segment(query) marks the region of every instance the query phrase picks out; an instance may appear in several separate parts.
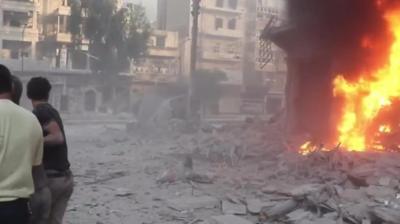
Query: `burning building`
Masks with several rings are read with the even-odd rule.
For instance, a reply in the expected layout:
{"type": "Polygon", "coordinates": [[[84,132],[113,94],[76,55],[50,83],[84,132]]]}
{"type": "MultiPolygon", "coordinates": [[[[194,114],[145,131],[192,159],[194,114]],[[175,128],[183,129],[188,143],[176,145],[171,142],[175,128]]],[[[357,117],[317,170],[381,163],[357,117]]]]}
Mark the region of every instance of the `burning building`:
{"type": "Polygon", "coordinates": [[[400,2],[393,0],[331,0],[327,1],[313,0],[288,0],[289,24],[278,28],[271,28],[264,31],[263,37],[271,40],[287,52],[288,76],[286,92],[287,96],[286,109],[287,129],[290,134],[306,133],[310,135],[313,141],[330,145],[341,145],[352,151],[363,151],[369,149],[381,150],[397,149],[400,142],[399,113],[400,107],[400,2]]]}

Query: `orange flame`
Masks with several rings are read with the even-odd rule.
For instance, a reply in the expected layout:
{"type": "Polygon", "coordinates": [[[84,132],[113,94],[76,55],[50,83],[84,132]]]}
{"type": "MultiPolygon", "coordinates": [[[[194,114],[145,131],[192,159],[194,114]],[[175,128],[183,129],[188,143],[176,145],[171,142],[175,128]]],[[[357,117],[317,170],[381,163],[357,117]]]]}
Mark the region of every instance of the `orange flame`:
{"type": "MultiPolygon", "coordinates": [[[[370,74],[364,74],[359,77],[372,77],[372,79],[360,78],[355,82],[351,82],[345,79],[343,75],[338,75],[334,81],[334,95],[342,97],[344,101],[343,113],[337,126],[338,135],[338,140],[344,146],[353,151],[363,151],[370,147],[378,149],[383,147],[373,145],[374,140],[368,137],[370,133],[368,133],[381,110],[391,106],[394,100],[400,100],[400,9],[385,13],[385,19],[388,24],[394,39],[391,47],[389,60],[386,65],[375,71],[370,74]]],[[[390,126],[381,123],[376,132],[387,133],[392,131],[390,126]]],[[[365,48],[371,45],[370,41],[367,37],[361,43],[365,48]]]]}

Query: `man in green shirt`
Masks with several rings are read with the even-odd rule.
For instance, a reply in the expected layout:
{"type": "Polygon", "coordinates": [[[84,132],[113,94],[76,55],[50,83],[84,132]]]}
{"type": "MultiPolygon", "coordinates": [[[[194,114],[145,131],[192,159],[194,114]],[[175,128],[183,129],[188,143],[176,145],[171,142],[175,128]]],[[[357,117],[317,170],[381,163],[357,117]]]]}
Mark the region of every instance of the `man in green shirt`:
{"type": "Polygon", "coordinates": [[[10,71],[4,66],[0,64],[0,224],[28,224],[29,218],[28,200],[34,191],[34,187],[32,175],[32,168],[41,165],[43,153],[43,138],[40,124],[33,114],[12,102],[12,77],[10,71]]]}

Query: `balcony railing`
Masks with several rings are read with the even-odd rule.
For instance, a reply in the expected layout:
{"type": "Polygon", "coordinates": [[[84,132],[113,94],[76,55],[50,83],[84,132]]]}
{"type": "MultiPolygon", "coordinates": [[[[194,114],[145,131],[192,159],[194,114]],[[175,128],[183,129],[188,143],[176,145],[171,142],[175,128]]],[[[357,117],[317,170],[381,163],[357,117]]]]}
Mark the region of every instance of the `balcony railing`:
{"type": "Polygon", "coordinates": [[[61,6],[63,5],[59,6],[55,11],[56,16],[57,15],[70,16],[71,14],[71,7],[67,6],[61,6]]]}
{"type": "Polygon", "coordinates": [[[32,1],[13,0],[3,0],[2,5],[3,10],[22,11],[34,11],[35,9],[35,3],[32,1]]]}
{"type": "Polygon", "coordinates": [[[20,41],[22,40],[22,36],[24,36],[23,41],[27,41],[29,42],[34,41],[38,41],[39,35],[38,36],[38,31],[35,29],[30,28],[26,28],[24,32],[24,35],[22,35],[23,31],[24,28],[14,27],[8,27],[6,26],[1,29],[0,30],[0,36],[2,36],[6,39],[12,40],[16,40],[20,41]]]}

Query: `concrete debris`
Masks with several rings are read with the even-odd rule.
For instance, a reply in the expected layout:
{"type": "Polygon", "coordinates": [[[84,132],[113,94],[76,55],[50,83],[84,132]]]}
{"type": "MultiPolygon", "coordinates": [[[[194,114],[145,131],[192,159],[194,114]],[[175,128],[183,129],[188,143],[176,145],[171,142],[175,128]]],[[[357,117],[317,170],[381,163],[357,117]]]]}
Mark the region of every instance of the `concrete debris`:
{"type": "Polygon", "coordinates": [[[222,204],[222,210],[223,214],[230,215],[247,215],[246,206],[242,204],[237,204],[225,201],[223,201],[222,204]]]}
{"type": "Polygon", "coordinates": [[[191,156],[186,156],[181,166],[174,167],[166,170],[157,178],[157,184],[173,183],[177,181],[191,182],[203,184],[209,184],[213,183],[213,179],[207,175],[195,172],[193,165],[193,160],[191,156]]]}
{"type": "Polygon", "coordinates": [[[168,200],[167,203],[169,207],[174,209],[178,211],[184,211],[200,209],[212,209],[217,208],[220,206],[220,202],[218,199],[208,196],[195,197],[191,196],[186,196],[188,197],[183,197],[175,199],[168,200]]]}
{"type": "Polygon", "coordinates": [[[253,223],[249,221],[240,217],[232,215],[226,215],[222,216],[215,216],[210,218],[209,223],[212,224],[251,224],[253,223]]]}
{"type": "Polygon", "coordinates": [[[313,218],[315,216],[312,213],[303,209],[299,209],[297,210],[292,212],[288,214],[287,215],[288,221],[292,223],[297,223],[304,220],[308,220],[313,218]]]}
{"type": "Polygon", "coordinates": [[[261,212],[262,209],[273,207],[276,204],[272,202],[264,202],[258,199],[249,199],[251,200],[247,200],[247,209],[250,214],[257,215],[261,212]]]}

